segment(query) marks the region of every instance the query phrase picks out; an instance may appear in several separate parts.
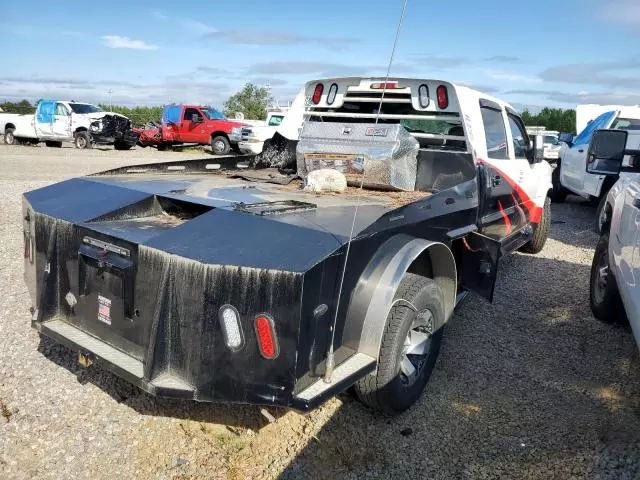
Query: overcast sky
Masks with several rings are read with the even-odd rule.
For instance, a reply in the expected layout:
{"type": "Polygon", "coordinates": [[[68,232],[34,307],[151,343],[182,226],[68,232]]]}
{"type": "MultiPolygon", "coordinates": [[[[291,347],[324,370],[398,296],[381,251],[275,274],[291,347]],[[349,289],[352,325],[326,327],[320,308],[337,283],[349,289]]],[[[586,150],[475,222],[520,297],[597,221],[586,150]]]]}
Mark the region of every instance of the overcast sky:
{"type": "MultiPolygon", "coordinates": [[[[379,75],[385,72],[401,7],[402,0],[334,0],[312,1],[296,0],[224,2],[215,1],[91,2],[21,0],[4,4],[0,24],[0,44],[4,45],[0,73],[0,101],[48,97],[106,103],[110,88],[114,104],[161,104],[171,102],[195,102],[219,105],[247,81],[271,85],[274,96],[284,101],[293,97],[305,81],[319,77],[342,75],[379,75]]],[[[438,78],[471,85],[505,99],[517,106],[574,106],[578,103],[640,104],[640,0],[538,0],[534,2],[459,0],[453,2],[410,0],[392,73],[396,75],[438,78]]]]}

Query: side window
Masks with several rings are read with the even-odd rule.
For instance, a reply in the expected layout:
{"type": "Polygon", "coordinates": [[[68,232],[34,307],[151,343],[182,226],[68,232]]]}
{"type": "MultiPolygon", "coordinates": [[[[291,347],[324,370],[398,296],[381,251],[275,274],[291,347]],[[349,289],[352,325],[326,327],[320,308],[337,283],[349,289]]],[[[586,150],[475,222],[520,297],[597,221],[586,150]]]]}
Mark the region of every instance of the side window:
{"type": "Polygon", "coordinates": [[[488,157],[494,159],[507,159],[507,143],[505,127],[503,117],[501,111],[486,107],[481,107],[482,117],[485,131],[485,135],[487,147],[488,157]]]}
{"type": "Polygon", "coordinates": [[[67,116],[70,114],[69,113],[67,109],[63,104],[57,102],[55,110],[55,115],[60,116],[67,116]]]}
{"type": "Polygon", "coordinates": [[[586,126],[584,130],[574,139],[573,144],[576,145],[584,145],[589,143],[594,132],[599,129],[605,128],[607,125],[615,115],[615,112],[606,112],[598,117],[586,126]]]}
{"type": "Polygon", "coordinates": [[[283,120],[284,117],[283,116],[275,115],[271,117],[269,121],[268,126],[277,126],[281,124],[283,120]]]}
{"type": "Polygon", "coordinates": [[[516,158],[526,158],[529,145],[529,140],[525,130],[522,125],[522,122],[516,117],[510,114],[508,115],[509,121],[509,125],[511,132],[513,143],[513,150],[516,158]]]}
{"type": "Polygon", "coordinates": [[[183,120],[187,121],[191,121],[193,115],[198,115],[196,116],[200,117],[200,114],[197,109],[193,108],[186,108],[184,112],[183,119],[183,120]]]}

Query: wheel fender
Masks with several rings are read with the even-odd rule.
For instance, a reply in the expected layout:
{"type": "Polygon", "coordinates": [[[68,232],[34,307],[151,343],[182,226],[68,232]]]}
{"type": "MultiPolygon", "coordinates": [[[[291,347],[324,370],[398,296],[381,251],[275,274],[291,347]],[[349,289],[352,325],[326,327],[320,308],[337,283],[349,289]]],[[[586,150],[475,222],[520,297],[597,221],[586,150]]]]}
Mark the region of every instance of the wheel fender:
{"type": "Polygon", "coordinates": [[[434,279],[443,291],[445,299],[445,324],[451,316],[455,306],[457,279],[455,259],[450,249],[443,243],[430,241],[402,234],[389,238],[376,252],[365,269],[354,290],[349,305],[343,338],[343,344],[373,358],[378,358],[387,317],[393,305],[396,292],[406,272],[418,268],[428,268],[428,276],[434,279]]]}

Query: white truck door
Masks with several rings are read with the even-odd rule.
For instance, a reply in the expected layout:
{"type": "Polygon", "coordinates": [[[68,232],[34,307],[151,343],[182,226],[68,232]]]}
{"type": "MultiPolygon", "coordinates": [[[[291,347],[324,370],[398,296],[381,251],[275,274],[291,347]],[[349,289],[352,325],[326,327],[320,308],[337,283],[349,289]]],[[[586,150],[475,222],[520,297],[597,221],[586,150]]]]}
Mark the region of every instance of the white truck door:
{"type": "Polygon", "coordinates": [[[56,102],[49,100],[41,100],[38,104],[35,115],[35,127],[37,138],[49,138],[53,136],[52,129],[56,102]]]}
{"type": "Polygon", "coordinates": [[[612,222],[612,235],[617,236],[610,247],[616,267],[615,272],[616,278],[628,318],[632,327],[636,340],[640,345],[640,173],[623,173],[621,180],[625,183],[624,196],[620,218],[616,230],[612,222]]]}
{"type": "Polygon", "coordinates": [[[541,185],[540,178],[550,178],[550,172],[537,172],[542,169],[551,170],[546,162],[535,164],[530,163],[527,154],[530,147],[524,124],[520,117],[514,112],[508,109],[507,113],[508,137],[511,143],[509,154],[516,181],[522,191],[522,209],[526,216],[526,221],[538,222],[542,207],[543,209],[548,185],[541,185]]]}
{"type": "Polygon", "coordinates": [[[67,139],[71,138],[71,113],[67,107],[63,103],[57,102],[54,112],[52,128],[52,133],[54,137],[61,139],[67,139]]]}
{"type": "Polygon", "coordinates": [[[586,171],[586,162],[588,147],[594,132],[599,129],[607,128],[615,117],[617,112],[611,111],[602,114],[595,119],[575,138],[571,147],[563,150],[562,154],[561,163],[560,180],[562,185],[575,193],[585,195],[585,183],[588,183],[591,189],[596,188],[599,190],[599,186],[605,176],[603,175],[588,174],[586,171]]]}

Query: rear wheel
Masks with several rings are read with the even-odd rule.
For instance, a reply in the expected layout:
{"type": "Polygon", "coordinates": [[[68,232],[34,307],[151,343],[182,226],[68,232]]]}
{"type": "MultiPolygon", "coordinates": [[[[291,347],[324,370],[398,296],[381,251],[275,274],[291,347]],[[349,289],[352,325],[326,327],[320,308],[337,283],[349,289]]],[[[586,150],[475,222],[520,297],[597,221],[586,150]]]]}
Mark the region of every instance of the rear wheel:
{"type": "Polygon", "coordinates": [[[46,141],[45,144],[47,147],[56,148],[61,148],[62,146],[62,142],[60,141],[46,141]]]}
{"type": "Polygon", "coordinates": [[[14,134],[15,129],[13,128],[7,128],[5,129],[4,138],[4,143],[7,145],[14,145],[17,143],[16,138],[14,134]]]}
{"type": "Polygon", "coordinates": [[[525,253],[536,254],[542,251],[547,240],[551,222],[551,200],[547,197],[545,201],[541,218],[539,223],[535,227],[533,236],[531,240],[519,249],[525,253]]]}
{"type": "Polygon", "coordinates": [[[168,143],[163,143],[165,142],[161,143],[157,146],[158,151],[165,151],[167,150],[172,146],[168,143]]]}
{"type": "Polygon", "coordinates": [[[566,199],[569,192],[566,188],[561,185],[560,178],[560,171],[561,165],[559,162],[553,170],[552,175],[552,190],[550,196],[551,200],[555,203],[563,203],[566,199]]]}
{"type": "Polygon", "coordinates": [[[400,413],[415,403],[425,388],[434,366],[438,355],[444,327],[444,300],[442,292],[434,280],[414,274],[407,273],[401,282],[395,298],[405,300],[395,303],[388,315],[379,353],[377,372],[367,375],[355,385],[356,394],[362,402],[371,408],[392,414],[400,413]]]}
{"type": "Polygon", "coordinates": [[[88,132],[84,131],[79,131],[74,136],[74,144],[76,148],[81,149],[86,149],[91,148],[91,138],[88,132]]]}
{"type": "Polygon", "coordinates": [[[595,317],[600,320],[607,323],[612,323],[617,321],[624,322],[626,319],[626,315],[615,278],[611,270],[609,258],[609,234],[605,233],[601,237],[596,247],[592,264],[590,279],[590,303],[591,309],[595,317]]]}
{"type": "Polygon", "coordinates": [[[230,152],[230,143],[227,137],[223,135],[218,135],[213,137],[211,141],[211,146],[213,154],[218,155],[224,155],[230,152]]]}

